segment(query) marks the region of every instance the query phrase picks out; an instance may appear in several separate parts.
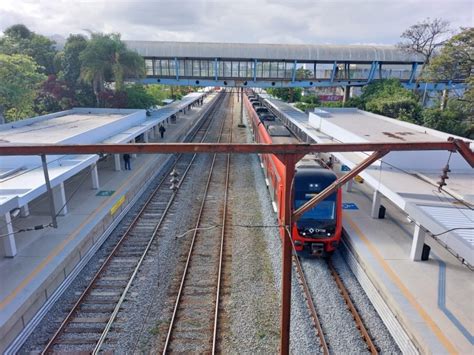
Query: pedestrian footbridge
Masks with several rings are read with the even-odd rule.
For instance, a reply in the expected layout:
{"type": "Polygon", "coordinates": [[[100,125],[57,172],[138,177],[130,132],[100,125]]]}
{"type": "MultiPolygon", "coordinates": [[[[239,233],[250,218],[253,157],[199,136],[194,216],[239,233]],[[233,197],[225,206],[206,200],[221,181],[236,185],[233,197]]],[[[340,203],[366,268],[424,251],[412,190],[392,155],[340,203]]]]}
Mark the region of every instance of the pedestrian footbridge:
{"type": "Polygon", "coordinates": [[[422,55],[409,53],[392,46],[346,45],[297,45],[263,44],[209,43],[142,41],[126,41],[127,46],[144,57],[146,65],[146,78],[143,83],[157,83],[173,85],[249,87],[308,87],[361,86],[375,80],[390,78],[398,78],[406,88],[419,88],[423,90],[438,90],[463,88],[462,78],[454,78],[448,81],[431,83],[421,82],[418,77],[424,60],[422,55]]]}

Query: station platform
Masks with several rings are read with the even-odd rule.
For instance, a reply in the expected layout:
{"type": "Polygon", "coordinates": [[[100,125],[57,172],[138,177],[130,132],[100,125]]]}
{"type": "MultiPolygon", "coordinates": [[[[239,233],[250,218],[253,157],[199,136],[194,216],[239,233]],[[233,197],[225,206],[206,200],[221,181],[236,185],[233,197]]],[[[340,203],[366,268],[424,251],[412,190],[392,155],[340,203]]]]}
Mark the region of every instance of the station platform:
{"type": "MultiPolygon", "coordinates": [[[[407,219],[405,214],[384,196],[381,203],[386,209],[385,219],[375,219],[371,217],[372,199],[372,189],[363,183],[354,183],[351,192],[344,192],[343,226],[345,231],[345,241],[361,268],[359,276],[355,270],[360,282],[366,275],[375,288],[371,291],[378,294],[373,295],[383,307],[387,306],[394,317],[382,316],[393,334],[398,334],[397,342],[404,353],[443,354],[451,353],[466,354],[474,354],[473,332],[474,324],[474,303],[472,299],[474,288],[473,272],[431,237],[427,237],[425,243],[432,247],[428,261],[413,262],[409,257],[415,225],[407,219]],[[399,323],[402,329],[395,329],[394,323],[399,323]]],[[[378,309],[377,303],[372,300],[380,314],[387,311],[378,309]]],[[[364,280],[360,283],[364,286],[364,280]]]]}
{"type": "MultiPolygon", "coordinates": [[[[65,181],[68,204],[68,213],[64,216],[58,216],[58,229],[48,228],[15,234],[19,254],[12,258],[0,258],[0,353],[4,353],[18,334],[32,326],[35,315],[41,307],[58,295],[56,291],[65,280],[72,280],[74,275],[78,270],[77,266],[84,262],[88,255],[98,249],[147,186],[148,182],[156,175],[169,156],[145,154],[131,158],[131,170],[117,170],[117,163],[112,155],[98,161],[98,171],[100,182],[100,190],[94,190],[87,169],[65,181]]],[[[165,123],[166,131],[163,140],[158,135],[149,142],[177,142],[181,140],[215,95],[211,94],[204,99],[204,105],[191,107],[173,123],[165,123]]],[[[48,198],[44,195],[31,203],[29,217],[14,219],[15,230],[51,223],[48,198]]],[[[162,111],[152,112],[151,119],[164,117],[162,111]]]]}
{"type": "MultiPolygon", "coordinates": [[[[472,207],[474,186],[473,171],[461,157],[444,152],[392,152],[383,158],[383,162],[376,164],[359,174],[359,183],[352,181],[345,185],[343,212],[344,244],[340,249],[369,298],[404,354],[445,354],[449,353],[474,354],[474,303],[471,298],[474,293],[473,264],[469,261],[474,260],[472,207]],[[454,197],[446,196],[444,191],[439,191],[435,182],[447,160],[452,170],[447,188],[454,197]],[[424,244],[431,248],[428,260],[423,255],[424,244]],[[380,207],[385,207],[385,218],[379,219],[380,207]],[[425,210],[437,212],[430,215],[425,210]]],[[[450,135],[354,109],[323,109],[307,114],[286,103],[264,94],[258,94],[270,110],[303,141],[316,143],[386,141],[392,136],[398,141],[446,140],[450,135]]],[[[332,159],[334,172],[340,176],[367,157],[363,152],[320,154],[325,161],[332,159]]]]}

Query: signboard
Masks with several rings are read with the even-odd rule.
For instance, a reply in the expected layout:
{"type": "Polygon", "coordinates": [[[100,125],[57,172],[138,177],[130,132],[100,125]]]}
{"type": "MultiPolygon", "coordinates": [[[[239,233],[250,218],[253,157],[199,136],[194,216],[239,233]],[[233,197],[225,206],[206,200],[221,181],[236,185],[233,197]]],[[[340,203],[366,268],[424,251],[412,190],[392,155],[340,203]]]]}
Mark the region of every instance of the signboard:
{"type": "Polygon", "coordinates": [[[341,95],[318,95],[320,101],[325,102],[332,102],[343,101],[343,96],[341,95]]]}
{"type": "Polygon", "coordinates": [[[358,208],[356,204],[354,203],[342,203],[342,208],[345,210],[358,210],[358,208]]]}
{"type": "Polygon", "coordinates": [[[98,196],[111,196],[116,192],[113,190],[101,190],[95,195],[98,196]]]}

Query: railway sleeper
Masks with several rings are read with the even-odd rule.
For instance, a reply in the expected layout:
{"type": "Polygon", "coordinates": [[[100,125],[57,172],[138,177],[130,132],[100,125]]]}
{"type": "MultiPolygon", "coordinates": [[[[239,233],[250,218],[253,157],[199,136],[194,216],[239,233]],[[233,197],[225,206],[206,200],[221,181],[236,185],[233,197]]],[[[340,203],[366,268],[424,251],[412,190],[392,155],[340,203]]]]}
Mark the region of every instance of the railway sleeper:
{"type": "Polygon", "coordinates": [[[115,309],[115,305],[111,304],[102,304],[98,305],[86,304],[81,304],[80,308],[78,309],[82,312],[87,313],[102,312],[100,313],[107,312],[111,312],[115,309]]]}

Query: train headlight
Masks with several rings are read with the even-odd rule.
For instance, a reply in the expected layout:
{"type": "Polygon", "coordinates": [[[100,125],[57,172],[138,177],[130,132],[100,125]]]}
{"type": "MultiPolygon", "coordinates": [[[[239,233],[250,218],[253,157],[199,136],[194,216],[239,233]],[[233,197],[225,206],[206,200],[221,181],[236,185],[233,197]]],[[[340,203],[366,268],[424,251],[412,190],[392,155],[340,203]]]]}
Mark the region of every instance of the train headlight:
{"type": "Polygon", "coordinates": [[[331,235],[331,233],[327,233],[327,236],[330,237],[331,235]]]}

